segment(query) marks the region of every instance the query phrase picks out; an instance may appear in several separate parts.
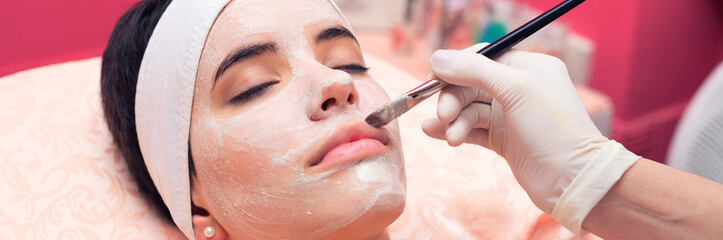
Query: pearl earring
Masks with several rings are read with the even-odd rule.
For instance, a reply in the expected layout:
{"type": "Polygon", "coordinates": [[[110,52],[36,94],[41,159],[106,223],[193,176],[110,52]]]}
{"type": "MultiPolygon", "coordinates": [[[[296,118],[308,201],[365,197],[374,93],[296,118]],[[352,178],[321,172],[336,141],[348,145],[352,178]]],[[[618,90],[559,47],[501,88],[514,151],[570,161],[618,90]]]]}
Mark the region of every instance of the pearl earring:
{"type": "Polygon", "coordinates": [[[208,238],[210,238],[214,237],[216,233],[216,229],[212,226],[207,226],[204,230],[204,236],[208,238]]]}

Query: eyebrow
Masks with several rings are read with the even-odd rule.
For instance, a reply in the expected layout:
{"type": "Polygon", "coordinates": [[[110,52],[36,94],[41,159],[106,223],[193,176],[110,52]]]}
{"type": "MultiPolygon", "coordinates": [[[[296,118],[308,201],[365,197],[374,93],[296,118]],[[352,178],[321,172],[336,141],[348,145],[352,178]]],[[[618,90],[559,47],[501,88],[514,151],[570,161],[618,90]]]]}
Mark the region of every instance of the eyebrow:
{"type": "Polygon", "coordinates": [[[315,41],[317,44],[321,42],[328,41],[340,38],[348,38],[354,40],[358,45],[358,41],[356,37],[347,29],[341,26],[336,26],[327,29],[323,31],[318,34],[315,41]]]}
{"type": "Polygon", "coordinates": [[[228,69],[235,64],[251,58],[259,56],[264,54],[276,52],[278,48],[274,43],[262,43],[260,44],[256,44],[238,49],[233,52],[227,56],[222,62],[217,70],[215,75],[214,82],[216,82],[221,75],[228,69]]]}

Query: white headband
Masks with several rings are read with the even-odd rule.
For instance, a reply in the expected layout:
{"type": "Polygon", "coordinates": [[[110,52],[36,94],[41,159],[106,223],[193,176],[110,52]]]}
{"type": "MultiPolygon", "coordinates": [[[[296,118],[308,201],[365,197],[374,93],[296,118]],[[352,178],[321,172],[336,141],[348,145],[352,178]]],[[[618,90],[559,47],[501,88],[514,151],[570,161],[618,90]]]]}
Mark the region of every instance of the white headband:
{"type": "MultiPolygon", "coordinates": [[[[191,217],[190,185],[188,163],[189,133],[195,81],[201,54],[208,34],[218,15],[231,0],[173,0],[163,14],[155,28],[146,48],[139,72],[135,102],[135,117],[139,144],[147,168],[154,183],[170,212],[175,223],[189,239],[194,239],[191,217]]],[[[350,25],[333,0],[327,0],[338,12],[348,26],[350,25]]]]}

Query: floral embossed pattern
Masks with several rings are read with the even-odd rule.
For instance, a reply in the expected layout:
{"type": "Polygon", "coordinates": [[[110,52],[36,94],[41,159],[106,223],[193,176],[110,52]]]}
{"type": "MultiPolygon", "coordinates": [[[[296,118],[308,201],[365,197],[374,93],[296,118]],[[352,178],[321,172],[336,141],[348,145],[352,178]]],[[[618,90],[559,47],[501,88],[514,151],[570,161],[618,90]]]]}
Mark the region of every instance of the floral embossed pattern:
{"type": "MultiPolygon", "coordinates": [[[[184,239],[183,235],[171,224],[164,222],[139,195],[125,164],[113,143],[102,116],[99,91],[100,57],[43,67],[0,78],[0,239],[184,239]]],[[[573,236],[553,220],[534,206],[514,179],[504,160],[492,152],[475,146],[451,148],[443,142],[428,138],[421,131],[420,124],[423,119],[433,117],[435,112],[434,100],[430,99],[400,118],[408,178],[407,205],[404,214],[388,228],[392,239],[569,239],[573,236]]],[[[365,56],[373,74],[393,98],[420,82],[386,63],[371,56],[365,56]]]]}
{"type": "Polygon", "coordinates": [[[0,154],[0,239],[182,239],[183,235],[172,225],[164,223],[158,215],[140,197],[135,184],[128,175],[125,163],[113,144],[102,115],[99,92],[100,57],[84,60],[43,67],[0,78],[0,154]]]}

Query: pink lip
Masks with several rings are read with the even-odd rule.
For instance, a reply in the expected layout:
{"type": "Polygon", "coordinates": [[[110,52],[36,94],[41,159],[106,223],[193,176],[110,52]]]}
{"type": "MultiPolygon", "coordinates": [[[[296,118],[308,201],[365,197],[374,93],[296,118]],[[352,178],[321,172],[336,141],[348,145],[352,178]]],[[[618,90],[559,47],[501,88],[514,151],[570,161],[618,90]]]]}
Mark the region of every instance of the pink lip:
{"type": "Polygon", "coordinates": [[[368,157],[389,151],[390,147],[386,145],[389,141],[388,136],[381,130],[368,125],[360,121],[355,121],[344,125],[335,130],[333,134],[325,142],[310,163],[311,171],[316,172],[323,172],[345,164],[357,162],[368,157]]]}

